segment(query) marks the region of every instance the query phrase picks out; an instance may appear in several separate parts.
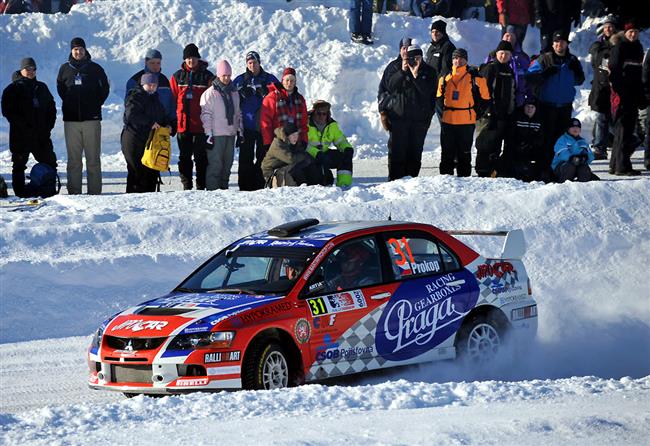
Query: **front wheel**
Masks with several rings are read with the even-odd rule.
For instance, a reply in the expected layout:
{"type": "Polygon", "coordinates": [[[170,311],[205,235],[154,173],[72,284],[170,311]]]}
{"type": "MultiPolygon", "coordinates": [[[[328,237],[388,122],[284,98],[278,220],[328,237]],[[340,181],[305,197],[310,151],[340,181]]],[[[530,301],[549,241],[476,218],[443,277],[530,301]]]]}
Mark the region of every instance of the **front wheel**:
{"type": "Polygon", "coordinates": [[[285,388],[289,386],[290,373],[289,362],[285,351],[282,346],[274,342],[262,343],[254,347],[246,359],[245,368],[243,375],[244,380],[243,385],[244,389],[259,390],[270,390],[280,388],[285,388]]]}
{"type": "Polygon", "coordinates": [[[493,363],[498,355],[503,345],[503,331],[495,321],[483,315],[476,317],[461,328],[456,345],[458,356],[463,360],[475,364],[484,365],[493,363]]]}

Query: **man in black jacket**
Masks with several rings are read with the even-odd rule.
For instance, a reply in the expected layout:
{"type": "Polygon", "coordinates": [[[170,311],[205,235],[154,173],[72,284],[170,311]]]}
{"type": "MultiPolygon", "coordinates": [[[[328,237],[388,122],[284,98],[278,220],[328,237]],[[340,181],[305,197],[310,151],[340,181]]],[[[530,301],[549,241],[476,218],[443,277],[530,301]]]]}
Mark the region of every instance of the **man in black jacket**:
{"type": "Polygon", "coordinates": [[[645,99],[642,81],[643,48],[638,39],[639,31],[633,23],[626,23],[624,29],[624,37],[612,48],[609,61],[611,87],[613,91],[612,100],[612,108],[614,123],[614,139],[609,166],[611,174],[626,176],[640,175],[640,171],[633,169],[630,158],[636,147],[635,140],[635,128],[638,117],[638,108],[645,106],[645,99]]]}
{"type": "Polygon", "coordinates": [[[571,30],[572,22],[574,27],[578,27],[581,19],[581,0],[534,0],[535,18],[535,23],[540,29],[540,41],[541,47],[540,54],[551,50],[553,40],[552,39],[554,32],[559,31],[564,35],[568,36],[571,30]]]}
{"type": "Polygon", "coordinates": [[[88,194],[101,194],[102,188],[101,157],[101,108],[109,94],[109,85],[107,77],[102,67],[96,63],[91,61],[91,56],[86,49],[86,44],[82,38],[78,37],[71,40],[71,52],[68,62],[61,65],[57,79],[57,90],[62,102],[62,107],[65,138],[68,158],[67,167],[67,189],[69,194],[82,194],[82,155],[85,156],[88,184],[88,194]]]}
{"type": "Polygon", "coordinates": [[[508,131],[504,146],[503,155],[499,163],[498,172],[498,177],[510,177],[525,181],[537,181],[541,179],[539,165],[543,158],[544,144],[543,129],[540,117],[536,110],[536,101],[534,97],[529,96],[524,99],[524,105],[515,111],[512,120],[512,124],[508,131]]]}
{"type": "Polygon", "coordinates": [[[501,147],[505,138],[511,116],[515,108],[515,93],[516,87],[514,73],[509,63],[513,50],[512,43],[503,40],[497,45],[495,60],[482,66],[480,70],[481,76],[485,78],[490,94],[490,104],[484,116],[478,121],[476,142],[477,154],[475,169],[480,177],[494,176],[497,169],[497,163],[501,153],[501,147]]]}
{"type": "Polygon", "coordinates": [[[19,197],[24,196],[25,188],[25,172],[30,153],[38,161],[49,165],[56,169],[57,161],[50,135],[56,120],[56,108],[54,100],[46,84],[36,80],[36,64],[33,58],[28,57],[21,60],[20,70],[15,72],[12,77],[12,83],[4,89],[2,96],[2,113],[10,124],[9,146],[12,156],[12,183],[15,195],[19,197]]]}
{"type": "Polygon", "coordinates": [[[592,144],[592,149],[596,160],[600,160],[607,159],[607,153],[609,129],[611,121],[611,111],[609,73],[608,65],[611,49],[613,45],[610,39],[616,32],[616,28],[617,18],[610,14],[604,20],[599,28],[601,34],[598,39],[592,44],[589,50],[593,72],[592,86],[589,97],[589,104],[592,110],[598,113],[597,119],[594,128],[594,136],[592,144]]]}
{"type": "Polygon", "coordinates": [[[452,68],[452,54],[456,47],[450,40],[446,32],[446,23],[442,20],[435,20],[431,26],[431,37],[432,41],[430,47],[428,48],[425,61],[430,66],[436,70],[438,77],[443,77],[450,73],[452,68]]]}
{"type": "Polygon", "coordinates": [[[435,70],[424,62],[422,50],[416,45],[411,44],[406,50],[401,62],[399,70],[393,72],[387,80],[387,89],[391,92],[393,99],[393,104],[390,111],[390,134],[388,144],[388,158],[389,180],[393,180],[408,176],[417,177],[421,167],[421,160],[424,142],[434,111],[434,96],[436,85],[437,74],[435,70]]]}

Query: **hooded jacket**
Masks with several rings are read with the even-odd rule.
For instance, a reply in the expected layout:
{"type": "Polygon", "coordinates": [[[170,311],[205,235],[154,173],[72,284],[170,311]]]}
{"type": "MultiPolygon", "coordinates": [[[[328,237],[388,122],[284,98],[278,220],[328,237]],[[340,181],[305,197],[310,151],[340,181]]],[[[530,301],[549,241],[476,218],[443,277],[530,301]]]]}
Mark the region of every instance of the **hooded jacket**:
{"type": "Polygon", "coordinates": [[[307,152],[311,154],[315,158],[318,152],[325,152],[332,149],[331,146],[335,146],[340,152],[353,149],[351,145],[341,130],[337,122],[331,116],[331,112],[328,112],[327,122],[321,132],[313,121],[312,112],[309,115],[309,126],[307,152]]]}
{"type": "Polygon", "coordinates": [[[12,152],[32,152],[39,149],[39,145],[43,143],[43,138],[49,141],[51,131],[55,124],[56,118],[56,108],[54,100],[46,84],[37,80],[23,77],[18,70],[12,77],[12,82],[3,90],[1,103],[2,113],[10,123],[9,135],[9,146],[12,152]]]}
{"type": "Polygon", "coordinates": [[[110,86],[106,75],[102,67],[96,63],[91,61],[91,54],[87,51],[83,60],[78,61],[70,54],[68,62],[61,65],[57,78],[57,91],[62,101],[63,121],[69,121],[78,122],[102,119],[101,108],[109,94],[110,86]]]}
{"type": "Polygon", "coordinates": [[[269,93],[264,99],[262,103],[260,122],[261,131],[264,145],[272,143],[275,129],[283,127],[287,122],[293,122],[298,126],[300,133],[300,139],[307,144],[308,138],[308,114],[305,100],[296,87],[290,96],[287,90],[279,83],[269,85],[269,93]]]}
{"type": "Polygon", "coordinates": [[[489,90],[492,103],[492,111],[495,115],[497,119],[504,119],[511,115],[515,108],[515,102],[516,86],[515,75],[510,65],[501,63],[496,60],[482,66],[479,73],[484,77],[489,90]]]}
{"type": "Polygon", "coordinates": [[[181,64],[181,68],[174,73],[170,81],[171,92],[176,104],[177,124],[179,133],[204,133],[201,118],[200,98],[210,85],[215,75],[207,69],[208,63],[200,59],[195,70],[190,70],[184,62],[181,64]]]}
{"type": "MultiPolygon", "coordinates": [[[[176,103],[171,91],[169,79],[161,72],[155,73],[158,78],[158,86],[157,93],[160,99],[160,101],[164,107],[168,116],[168,121],[176,121],[176,103]]],[[[142,75],[150,72],[146,67],[135,74],[127,81],[125,93],[125,102],[129,95],[129,92],[134,88],[139,88],[142,75]]]]}
{"type": "Polygon", "coordinates": [[[621,102],[628,106],[637,107],[643,102],[644,96],[642,81],[643,48],[639,40],[632,42],[623,37],[611,50],[609,62],[611,89],[612,87],[611,101],[612,113],[615,114],[621,102]]]}
{"type": "Polygon", "coordinates": [[[256,76],[248,69],[242,74],[236,77],[233,81],[239,92],[241,100],[241,107],[243,118],[243,125],[246,130],[260,131],[260,111],[264,97],[268,94],[268,88],[270,84],[279,83],[278,79],[273,75],[264,71],[260,66],[260,73],[256,76]]]}
{"type": "Polygon", "coordinates": [[[594,159],[594,155],[585,139],[581,137],[576,138],[566,132],[557,141],[554,147],[554,157],[552,161],[551,167],[554,171],[561,163],[568,162],[572,156],[578,156],[583,155],[587,156],[587,164],[590,164],[594,159]]]}
{"type": "Polygon", "coordinates": [[[286,135],[283,127],[279,127],[274,130],[274,138],[267,153],[264,158],[261,165],[262,174],[266,180],[272,175],[275,170],[282,167],[295,165],[304,161],[308,158],[305,149],[305,144],[299,139],[296,145],[291,145],[288,140],[288,135],[286,135]]]}

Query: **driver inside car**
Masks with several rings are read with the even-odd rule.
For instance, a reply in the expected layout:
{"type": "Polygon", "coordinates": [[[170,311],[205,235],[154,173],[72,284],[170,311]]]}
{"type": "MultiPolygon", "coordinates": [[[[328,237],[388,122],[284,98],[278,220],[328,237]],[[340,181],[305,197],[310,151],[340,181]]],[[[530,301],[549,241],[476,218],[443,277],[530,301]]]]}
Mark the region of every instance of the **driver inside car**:
{"type": "Polygon", "coordinates": [[[286,278],[293,282],[297,281],[300,275],[303,271],[305,267],[305,262],[299,260],[291,259],[284,259],[283,264],[285,271],[286,278]]]}
{"type": "Polygon", "coordinates": [[[377,283],[377,279],[366,263],[372,255],[365,247],[358,243],[343,247],[335,256],[334,262],[339,273],[329,281],[337,291],[360,287],[377,283]]]}

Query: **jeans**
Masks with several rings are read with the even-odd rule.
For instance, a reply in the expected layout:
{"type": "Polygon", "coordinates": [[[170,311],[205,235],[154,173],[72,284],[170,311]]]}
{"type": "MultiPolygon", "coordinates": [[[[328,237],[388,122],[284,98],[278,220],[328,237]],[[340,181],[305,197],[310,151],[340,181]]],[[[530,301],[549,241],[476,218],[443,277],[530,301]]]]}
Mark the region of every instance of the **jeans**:
{"type": "Polygon", "coordinates": [[[608,144],[608,139],[611,117],[609,113],[598,113],[596,121],[594,128],[594,138],[592,144],[593,148],[602,152],[606,152],[608,144]]]}
{"type": "Polygon", "coordinates": [[[350,0],[350,8],[349,31],[354,34],[359,34],[367,36],[371,36],[372,24],[373,4],[372,0],[350,0]]]}

